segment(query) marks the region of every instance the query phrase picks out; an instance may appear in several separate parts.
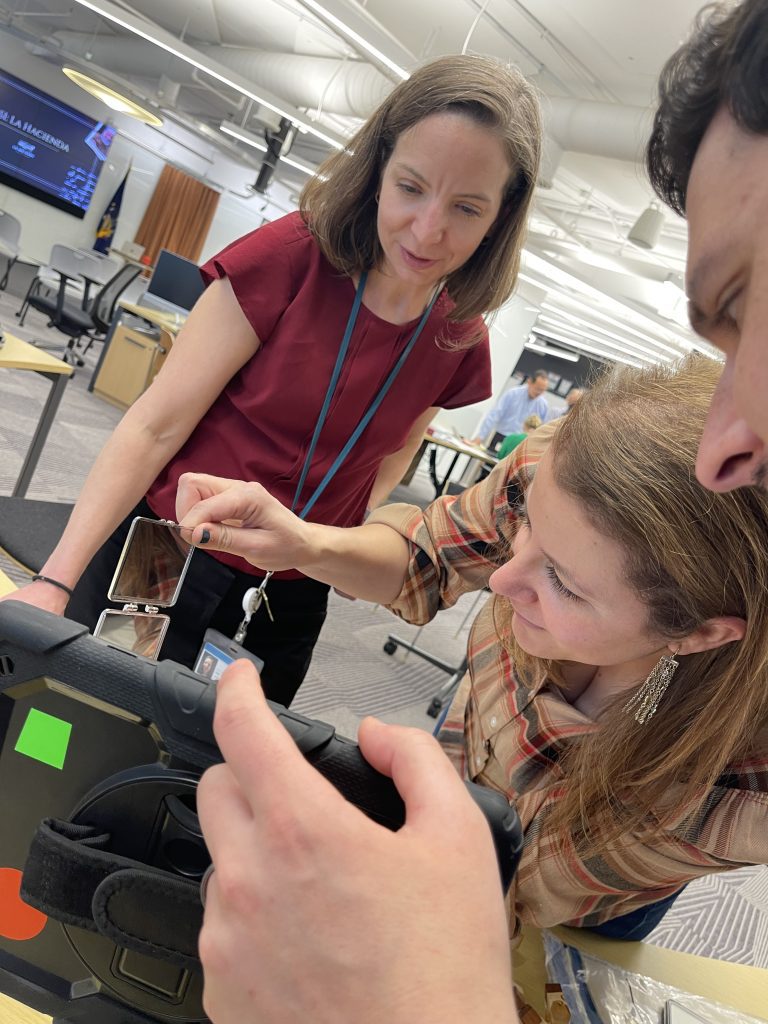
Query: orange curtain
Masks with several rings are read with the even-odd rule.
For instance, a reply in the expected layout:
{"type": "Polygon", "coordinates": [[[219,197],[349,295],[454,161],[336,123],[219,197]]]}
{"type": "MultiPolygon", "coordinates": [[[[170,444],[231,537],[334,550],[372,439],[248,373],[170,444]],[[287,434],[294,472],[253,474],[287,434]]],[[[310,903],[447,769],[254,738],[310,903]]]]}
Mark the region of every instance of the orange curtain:
{"type": "Polygon", "coordinates": [[[179,170],[165,164],[162,172],[135,238],[136,243],[144,246],[145,255],[153,265],[162,247],[197,263],[219,200],[219,193],[179,170]]]}

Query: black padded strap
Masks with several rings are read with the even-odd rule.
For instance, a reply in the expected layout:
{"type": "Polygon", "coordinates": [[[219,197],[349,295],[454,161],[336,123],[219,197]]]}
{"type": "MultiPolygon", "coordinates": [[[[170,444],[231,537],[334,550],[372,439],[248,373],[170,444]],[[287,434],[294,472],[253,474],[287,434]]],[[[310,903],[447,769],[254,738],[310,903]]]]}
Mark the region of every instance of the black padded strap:
{"type": "Polygon", "coordinates": [[[162,959],[186,969],[199,969],[197,942],[203,914],[198,885],[181,877],[118,855],[109,850],[110,835],[93,827],[48,818],[39,825],[30,847],[23,875],[21,895],[25,902],[57,920],[103,934],[120,946],[162,959]]]}

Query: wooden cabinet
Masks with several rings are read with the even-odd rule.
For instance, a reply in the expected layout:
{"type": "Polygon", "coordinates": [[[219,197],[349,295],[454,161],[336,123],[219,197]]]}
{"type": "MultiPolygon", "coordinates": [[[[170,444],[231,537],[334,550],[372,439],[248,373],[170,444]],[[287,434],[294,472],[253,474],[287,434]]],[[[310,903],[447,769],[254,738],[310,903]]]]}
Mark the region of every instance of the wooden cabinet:
{"type": "Polygon", "coordinates": [[[161,328],[159,340],[155,334],[119,324],[114,331],[93,384],[93,392],[119,408],[127,409],[147,388],[159,370],[172,343],[172,335],[167,331],[161,328]]]}

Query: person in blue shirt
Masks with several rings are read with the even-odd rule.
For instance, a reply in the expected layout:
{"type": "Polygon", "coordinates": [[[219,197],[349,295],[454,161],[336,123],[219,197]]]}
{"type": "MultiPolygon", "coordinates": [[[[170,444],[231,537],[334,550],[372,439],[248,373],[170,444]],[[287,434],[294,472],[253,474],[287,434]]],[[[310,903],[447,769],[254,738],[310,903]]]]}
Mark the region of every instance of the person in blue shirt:
{"type": "MultiPolygon", "coordinates": [[[[548,375],[544,369],[535,371],[523,385],[511,389],[504,393],[499,401],[486,415],[482,421],[476,435],[470,443],[481,446],[485,444],[492,432],[501,435],[501,439],[510,434],[522,432],[524,420],[535,414],[545,421],[548,415],[548,404],[543,396],[548,388],[548,375]]],[[[491,448],[496,438],[492,437],[488,446],[491,448]]]]}
{"type": "Polygon", "coordinates": [[[573,387],[569,392],[565,400],[566,403],[565,408],[559,407],[550,409],[545,423],[568,414],[579,399],[583,395],[583,390],[577,387],[573,387]]]}

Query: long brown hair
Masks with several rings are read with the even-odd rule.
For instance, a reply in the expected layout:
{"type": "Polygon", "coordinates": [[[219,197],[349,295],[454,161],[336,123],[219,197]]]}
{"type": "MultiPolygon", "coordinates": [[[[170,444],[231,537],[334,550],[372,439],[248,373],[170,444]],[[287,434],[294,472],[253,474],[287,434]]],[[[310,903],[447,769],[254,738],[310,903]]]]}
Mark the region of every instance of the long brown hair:
{"type": "MultiPolygon", "coordinates": [[[[626,692],[599,717],[599,728],[568,746],[561,763],[565,776],[565,797],[553,813],[553,822],[589,849],[602,849],[627,833],[655,833],[674,822],[678,835],[695,830],[711,789],[727,769],[752,753],[757,734],[768,722],[768,497],[754,486],[723,494],[708,492],[694,478],[694,464],[703,425],[721,369],[717,362],[692,356],[676,367],[622,368],[603,376],[562,420],[551,443],[555,483],[576,500],[596,530],[618,542],[625,551],[626,581],[648,606],[648,631],[680,639],[710,619],[725,615],[742,617],[747,623],[744,638],[710,651],[679,657],[679,668],[651,723],[642,726],[622,709],[629,696],[626,692]]],[[[559,676],[557,664],[529,657],[513,644],[522,671],[559,676]]]]}
{"type": "Polygon", "coordinates": [[[302,192],[299,209],[327,259],[337,270],[350,276],[377,266],[383,256],[376,228],[376,197],[381,175],[400,135],[428,116],[448,111],[460,113],[497,134],[503,144],[511,171],[498,216],[489,235],[464,265],[449,275],[445,286],[455,306],[448,318],[460,322],[500,308],[511,294],[517,279],[528,214],[539,168],[541,139],[540,111],[535,93],[520,72],[489,57],[450,55],[428,63],[395,88],[344,148],[324,162],[302,192]]]}

